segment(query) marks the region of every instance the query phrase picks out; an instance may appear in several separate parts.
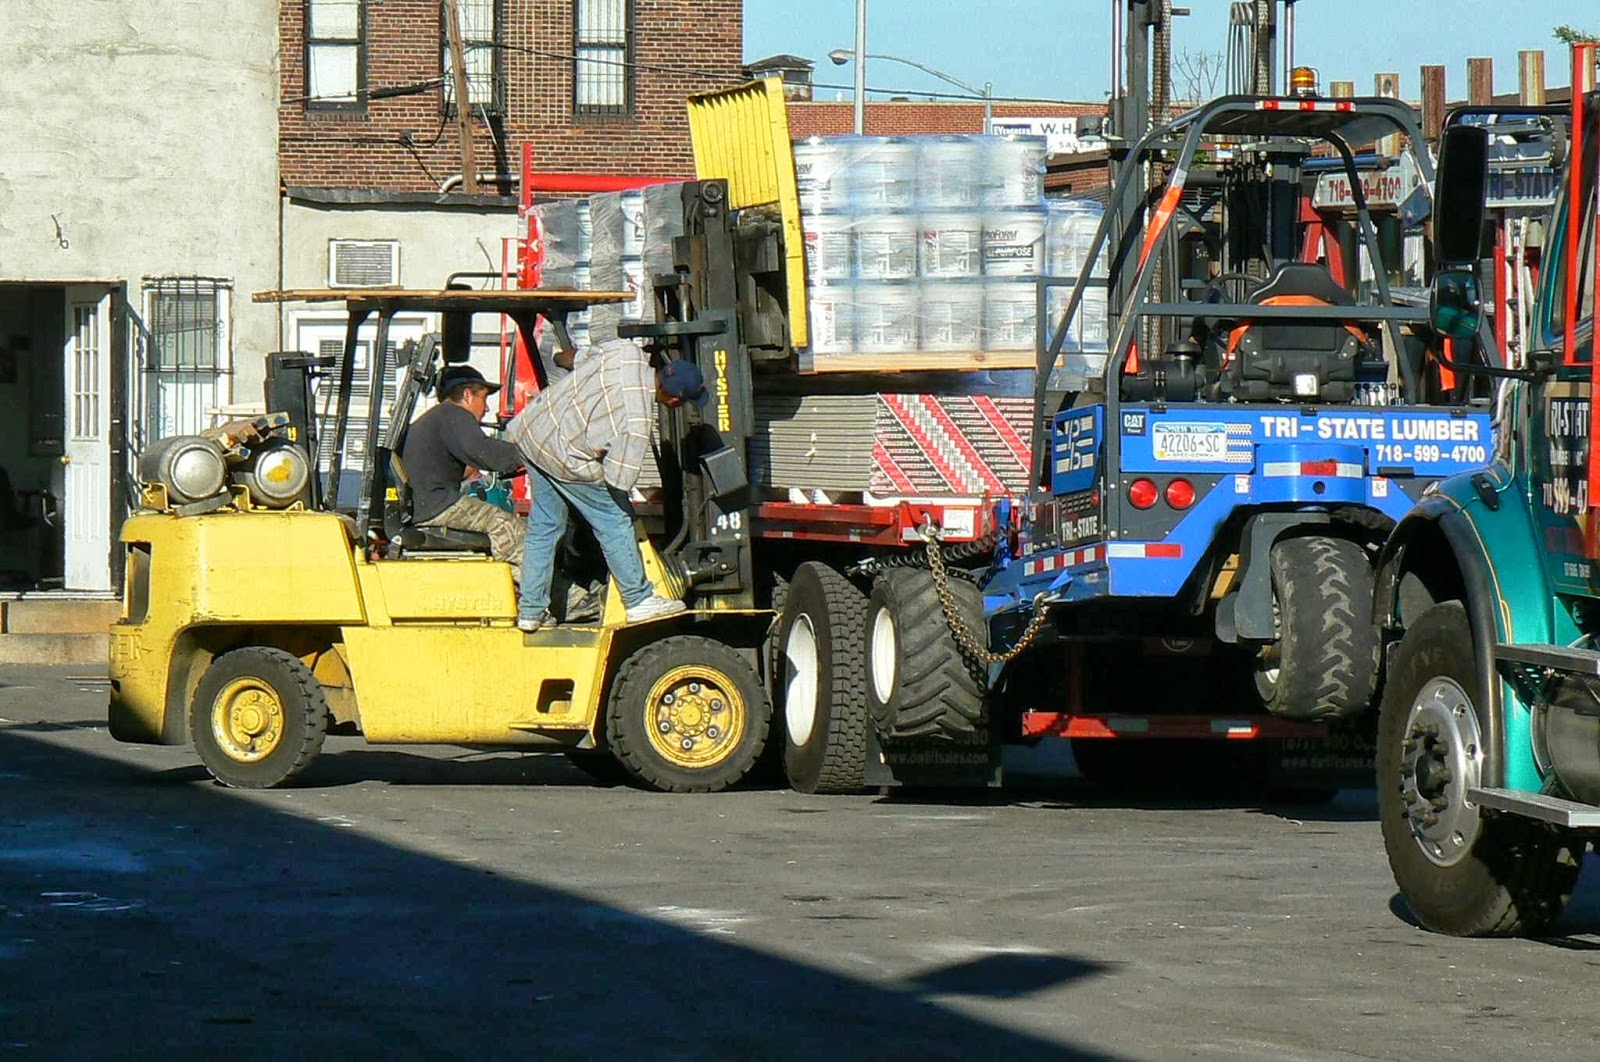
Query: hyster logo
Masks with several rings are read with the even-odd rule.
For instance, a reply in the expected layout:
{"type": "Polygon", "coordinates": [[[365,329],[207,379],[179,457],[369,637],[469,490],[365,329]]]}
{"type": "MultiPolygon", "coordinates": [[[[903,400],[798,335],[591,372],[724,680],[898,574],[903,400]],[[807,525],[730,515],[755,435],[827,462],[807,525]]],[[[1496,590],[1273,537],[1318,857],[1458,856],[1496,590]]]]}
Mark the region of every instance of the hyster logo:
{"type": "Polygon", "coordinates": [[[729,386],[727,380],[728,355],[726,350],[718,349],[714,354],[717,377],[715,384],[715,392],[717,399],[717,420],[719,432],[728,432],[732,430],[730,405],[728,400],[729,394],[729,386]]]}
{"type": "Polygon", "coordinates": [[[1122,417],[1122,429],[1124,434],[1138,436],[1144,435],[1146,431],[1146,413],[1141,411],[1123,412],[1122,417]]]}

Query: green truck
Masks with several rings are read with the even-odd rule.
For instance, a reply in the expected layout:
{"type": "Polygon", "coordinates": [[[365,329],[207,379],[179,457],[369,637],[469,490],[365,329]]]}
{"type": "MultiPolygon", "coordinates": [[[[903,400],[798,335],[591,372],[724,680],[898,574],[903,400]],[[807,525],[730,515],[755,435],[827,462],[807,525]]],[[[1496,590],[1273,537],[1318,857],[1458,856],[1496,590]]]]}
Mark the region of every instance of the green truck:
{"type": "MultiPolygon", "coordinates": [[[[1417,921],[1430,930],[1460,936],[1528,935],[1542,931],[1559,915],[1574,889],[1589,842],[1600,835],[1600,463],[1592,459],[1591,439],[1600,426],[1592,400],[1600,365],[1595,356],[1597,148],[1600,144],[1600,96],[1595,95],[1595,45],[1574,48],[1574,87],[1559,198],[1549,219],[1525,364],[1511,369],[1462,368],[1503,377],[1497,403],[1496,451],[1491,465],[1437,482],[1397,528],[1380,558],[1374,613],[1385,638],[1385,681],[1378,732],[1378,795],[1385,847],[1394,878],[1417,921]]],[[[1457,346],[1494,342],[1483,310],[1489,288],[1483,240],[1491,135],[1479,114],[1452,114],[1442,134],[1433,224],[1440,262],[1429,306],[1433,325],[1457,346]]]]}

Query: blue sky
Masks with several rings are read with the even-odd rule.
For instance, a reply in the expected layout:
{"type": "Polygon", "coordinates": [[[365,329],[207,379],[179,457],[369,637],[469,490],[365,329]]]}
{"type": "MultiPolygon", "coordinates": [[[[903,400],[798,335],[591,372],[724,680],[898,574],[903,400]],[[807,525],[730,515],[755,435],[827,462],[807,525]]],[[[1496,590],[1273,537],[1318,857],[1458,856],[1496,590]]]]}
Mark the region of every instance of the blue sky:
{"type": "MultiPolygon", "coordinates": [[[[1317,66],[1324,80],[1354,80],[1358,92],[1371,91],[1375,72],[1398,71],[1404,94],[1415,97],[1421,64],[1445,64],[1451,98],[1466,96],[1466,58],[1493,57],[1498,91],[1515,90],[1519,49],[1545,48],[1548,84],[1563,85],[1569,80],[1566,48],[1552,39],[1551,28],[1564,21],[1600,33],[1600,5],[1590,0],[1301,0],[1297,5],[1297,62],[1317,66]]],[[[869,0],[868,52],[914,59],[976,86],[992,80],[995,95],[1077,100],[1104,98],[1109,75],[1109,0],[869,0]]],[[[849,88],[854,76],[849,66],[835,67],[826,60],[828,50],[853,47],[855,0],[745,0],[745,58],[789,52],[818,61],[817,80],[849,88]]],[[[1228,0],[1176,0],[1194,14],[1175,20],[1175,49],[1210,52],[1226,49],[1228,0]]],[[[906,91],[953,91],[947,85],[896,62],[869,64],[869,87],[906,91]]],[[[817,98],[832,98],[834,90],[819,90],[817,98]]]]}

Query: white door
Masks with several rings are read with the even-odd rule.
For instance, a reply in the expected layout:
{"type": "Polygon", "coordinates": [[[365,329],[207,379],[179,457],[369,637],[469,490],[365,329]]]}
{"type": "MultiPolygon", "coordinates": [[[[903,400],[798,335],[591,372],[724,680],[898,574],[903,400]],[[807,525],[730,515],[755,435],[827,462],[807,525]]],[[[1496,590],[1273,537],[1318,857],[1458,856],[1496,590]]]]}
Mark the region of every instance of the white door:
{"type": "Polygon", "coordinates": [[[73,286],[66,288],[65,354],[65,447],[62,461],[65,466],[64,509],[64,585],[69,590],[106,591],[110,589],[111,461],[109,444],[111,380],[109,297],[105,287],[73,286]]]}

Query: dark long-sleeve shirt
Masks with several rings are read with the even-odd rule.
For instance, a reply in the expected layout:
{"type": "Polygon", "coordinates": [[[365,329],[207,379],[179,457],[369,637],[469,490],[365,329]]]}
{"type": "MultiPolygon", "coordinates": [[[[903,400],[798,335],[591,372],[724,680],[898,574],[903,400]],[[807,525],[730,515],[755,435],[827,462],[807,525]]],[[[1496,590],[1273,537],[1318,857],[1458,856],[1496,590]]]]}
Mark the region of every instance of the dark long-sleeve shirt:
{"type": "Polygon", "coordinates": [[[408,431],[402,449],[402,458],[412,494],[413,521],[420,524],[435,518],[460,497],[462,481],[468,466],[510,474],[524,467],[518,448],[509,443],[487,436],[479,423],[468,410],[452,402],[442,402],[414,422],[408,431]]]}

